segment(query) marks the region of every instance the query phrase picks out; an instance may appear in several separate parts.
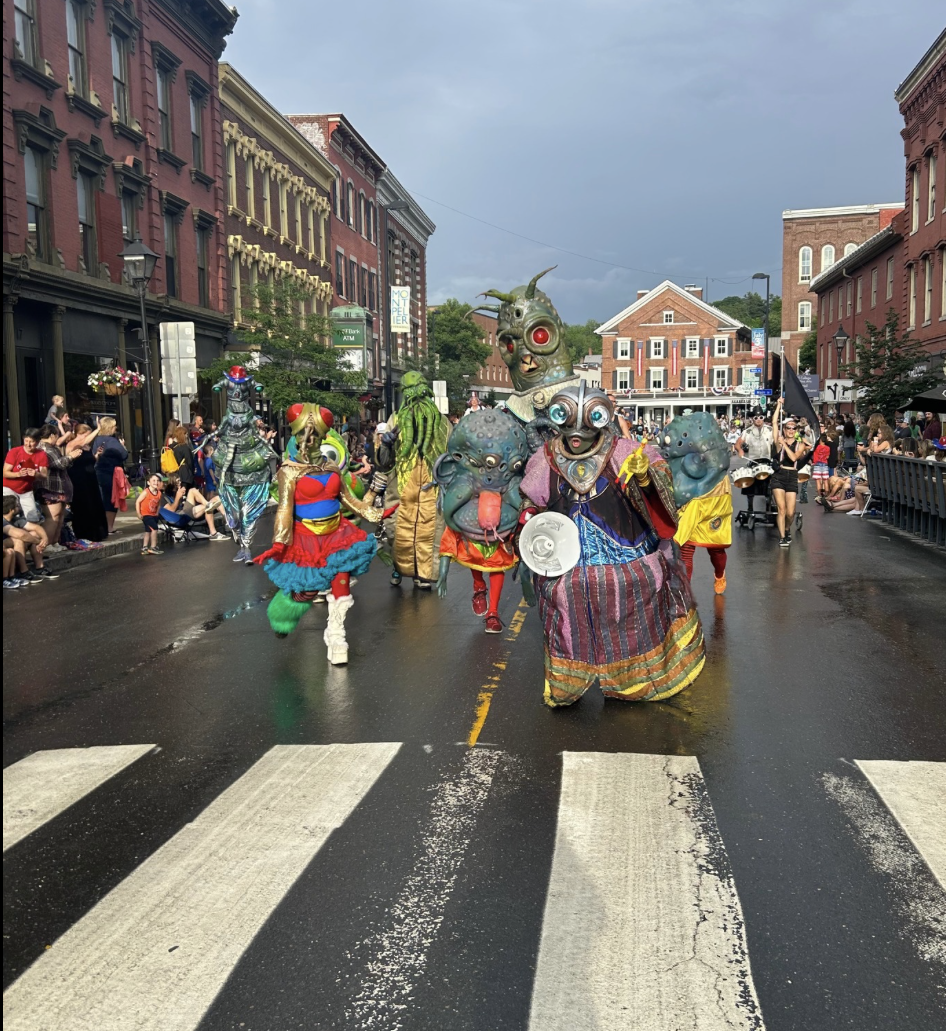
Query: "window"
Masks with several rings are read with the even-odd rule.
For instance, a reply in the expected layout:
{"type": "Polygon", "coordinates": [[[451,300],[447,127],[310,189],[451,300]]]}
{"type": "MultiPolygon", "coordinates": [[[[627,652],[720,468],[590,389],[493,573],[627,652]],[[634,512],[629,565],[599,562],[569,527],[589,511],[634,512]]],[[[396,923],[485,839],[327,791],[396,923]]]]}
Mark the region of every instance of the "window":
{"type": "Polygon", "coordinates": [[[271,177],[268,169],[263,169],[262,174],[262,191],[263,223],[268,229],[271,225],[271,177]]]}
{"type": "Polygon", "coordinates": [[[878,280],[878,270],[875,266],[871,271],[870,305],[871,309],[875,307],[877,302],[878,280]]]}
{"type": "Polygon", "coordinates": [[[846,257],[856,250],[858,245],[852,242],[847,242],[844,247],[843,256],[846,257]]]}
{"type": "Polygon", "coordinates": [[[353,182],[349,181],[347,185],[346,198],[346,220],[349,227],[354,228],[355,222],[355,195],[353,182]]]}
{"type": "Polygon", "coordinates": [[[81,97],[88,98],[88,83],[85,48],[85,5],[79,0],[66,0],[66,19],[69,75],[73,90],[81,97]]]}
{"type": "Polygon", "coordinates": [[[930,323],[932,317],[933,295],[933,264],[932,257],[928,255],[924,260],[924,324],[930,323]]]}
{"type": "Polygon", "coordinates": [[[820,271],[823,272],[835,263],[835,249],[833,245],[827,244],[822,247],[821,254],[821,264],[820,271]]]}
{"type": "Polygon", "coordinates": [[[856,307],[856,313],[862,313],[863,295],[863,276],[857,278],[856,307]]]}
{"type": "Polygon", "coordinates": [[[628,339],[617,339],[617,358],[626,360],[631,358],[631,352],[632,342],[628,339]]]}
{"type": "Polygon", "coordinates": [[[886,270],[886,300],[890,300],[893,296],[894,282],[894,258],[890,257],[887,261],[886,270]]]}
{"type": "Polygon", "coordinates": [[[23,60],[34,67],[38,64],[38,55],[37,51],[34,0],[14,0],[15,22],[14,28],[16,45],[23,60]]]}
{"type": "Polygon", "coordinates": [[[361,267],[359,271],[359,295],[360,303],[363,308],[368,308],[368,272],[366,267],[361,267]]]}
{"type": "Polygon", "coordinates": [[[833,323],[834,319],[834,292],[832,291],[829,295],[829,323],[833,323]]]}
{"type": "Polygon", "coordinates": [[[196,232],[197,275],[198,295],[198,304],[203,307],[210,307],[209,274],[209,259],[211,230],[197,226],[196,232]]]}
{"type": "Polygon", "coordinates": [[[846,285],[846,310],[847,316],[851,317],[852,311],[853,289],[853,283],[849,280],[846,285]]]}
{"type": "Polygon", "coordinates": [[[651,339],[651,358],[657,359],[661,359],[665,357],[665,353],[664,349],[665,341],[662,339],[651,339]]]}
{"type": "Polygon", "coordinates": [[[46,203],[46,171],[44,154],[27,145],[24,156],[26,189],[28,242],[37,260],[48,261],[48,247],[46,203]]]}
{"type": "Polygon", "coordinates": [[[713,372],[713,386],[716,388],[726,388],[729,384],[729,367],[714,367],[713,372]]]}
{"type": "Polygon", "coordinates": [[[809,282],[812,276],[812,265],[813,257],[812,248],[808,246],[803,246],[799,252],[799,282],[809,282]]]}
{"type": "Polygon", "coordinates": [[[246,213],[251,217],[255,219],[256,215],[255,210],[255,190],[254,167],[252,158],[247,158],[245,164],[246,213]]]}
{"type": "Polygon", "coordinates": [[[241,321],[242,297],[241,271],[240,260],[238,255],[234,255],[231,261],[231,288],[232,310],[235,324],[241,321]]]}
{"type": "Polygon", "coordinates": [[[337,179],[333,181],[331,188],[331,203],[332,209],[336,217],[341,217],[339,207],[340,200],[338,183],[337,179]]]}
{"type": "Polygon", "coordinates": [[[123,190],[121,196],[122,234],[125,243],[131,243],[136,239],[137,223],[138,194],[128,190],[123,190]]]}
{"type": "Polygon", "coordinates": [[[625,391],[630,390],[630,370],[626,369],[621,369],[616,371],[616,389],[625,391]]]}
{"type": "MultiPolygon", "coordinates": [[[[804,301],[798,303],[798,331],[810,331],[812,327],[812,306],[811,302],[804,301]]],[[[833,320],[833,302],[831,319],[833,320]]]]}
{"type": "Polygon", "coordinates": [[[911,170],[911,233],[916,232],[919,226],[920,210],[920,171],[918,165],[911,170]]]}
{"type": "Polygon", "coordinates": [[[348,299],[353,303],[357,303],[358,276],[357,261],[353,258],[349,258],[348,267],[348,299]]]}
{"type": "Polygon", "coordinates": [[[315,227],[314,206],[310,204],[306,206],[307,210],[308,234],[308,250],[312,253],[316,253],[317,249],[317,240],[315,227]]]}
{"type": "Polygon", "coordinates": [[[714,342],[714,357],[728,357],[728,338],[722,337],[724,338],[716,338],[714,342]]]}
{"type": "Polygon", "coordinates": [[[228,205],[235,208],[237,204],[236,161],[236,150],[234,142],[229,142],[226,149],[227,169],[227,197],[228,205]]]}
{"type": "Polygon", "coordinates": [[[366,230],[369,241],[374,242],[375,238],[374,225],[375,208],[373,202],[368,201],[366,205],[366,230]]]}
{"type": "Polygon", "coordinates": [[[279,182],[279,201],[280,235],[284,238],[288,238],[288,190],[286,182],[279,182]]]}
{"type": "Polygon", "coordinates": [[[946,248],[940,248],[940,254],[941,276],[941,319],[946,319],[946,248]]]}
{"type": "Polygon", "coordinates": [[[357,230],[361,235],[366,236],[365,219],[365,196],[363,192],[360,192],[358,197],[357,210],[357,230]]]}
{"type": "Polygon", "coordinates": [[[928,157],[928,200],[927,221],[932,221],[936,213],[936,192],[937,158],[935,152],[931,152],[928,157]]]}
{"type": "Polygon", "coordinates": [[[80,170],[77,176],[77,191],[80,244],[80,252],[87,274],[97,275],[98,267],[95,212],[95,182],[93,176],[80,170]]]}
{"type": "Polygon", "coordinates": [[[171,117],[171,96],[170,87],[171,83],[169,70],[160,65],[156,65],[156,76],[157,101],[159,116],[159,139],[160,147],[167,151],[173,151],[173,141],[171,117]]]}
{"type": "Polygon", "coordinates": [[[914,264],[909,267],[909,296],[908,329],[914,329],[916,325],[917,291],[917,284],[916,265],[914,264]]]}
{"type": "Polygon", "coordinates": [[[699,389],[700,369],[693,367],[689,367],[684,370],[684,388],[688,391],[694,391],[699,389]]]}
{"type": "Polygon", "coordinates": [[[303,241],[303,227],[302,206],[301,197],[296,194],[295,201],[295,222],[296,242],[301,245],[303,241]]]}
{"type": "Polygon", "coordinates": [[[131,118],[128,85],[128,40],[113,28],[111,39],[112,73],[113,79],[113,101],[119,122],[126,125],[130,124],[131,118]]]}
{"type": "Polygon", "coordinates": [[[178,297],[178,279],[177,256],[178,252],[177,241],[177,224],[173,215],[166,212],[163,217],[163,222],[165,253],[165,268],[166,292],[169,297],[178,297]]]}
{"type": "Polygon", "coordinates": [[[345,263],[344,254],[339,251],[336,255],[335,286],[336,293],[341,297],[345,297],[345,284],[344,280],[345,270],[345,263]]]}
{"type": "Polygon", "coordinates": [[[648,371],[649,385],[651,390],[664,390],[664,378],[665,370],[661,368],[656,369],[651,369],[648,371]]]}
{"type": "Polygon", "coordinates": [[[377,276],[374,271],[370,271],[368,278],[368,308],[373,311],[377,311],[377,276]]]}
{"type": "Polygon", "coordinates": [[[700,339],[696,337],[692,337],[690,338],[686,338],[684,342],[685,358],[700,358],[700,339]]]}
{"type": "Polygon", "coordinates": [[[663,324],[673,324],[674,320],[674,311],[663,311],[663,324]]]}
{"type": "Polygon", "coordinates": [[[192,146],[192,166],[199,171],[204,170],[202,120],[203,106],[203,98],[192,92],[189,99],[190,105],[191,138],[192,146]]]}
{"type": "Polygon", "coordinates": [[[258,263],[252,260],[248,265],[248,284],[250,293],[251,303],[255,309],[259,309],[258,280],[258,263]]]}

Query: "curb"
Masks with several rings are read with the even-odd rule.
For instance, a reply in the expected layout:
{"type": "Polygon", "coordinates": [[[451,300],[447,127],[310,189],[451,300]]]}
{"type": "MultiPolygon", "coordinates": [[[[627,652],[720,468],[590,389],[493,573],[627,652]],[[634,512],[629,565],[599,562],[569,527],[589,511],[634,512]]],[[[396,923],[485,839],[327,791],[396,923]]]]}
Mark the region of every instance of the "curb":
{"type": "Polygon", "coordinates": [[[140,550],[141,542],[140,535],[135,535],[104,542],[100,548],[96,548],[85,551],[68,551],[44,556],[44,565],[56,572],[61,572],[99,560],[125,554],[129,554],[140,550]]]}

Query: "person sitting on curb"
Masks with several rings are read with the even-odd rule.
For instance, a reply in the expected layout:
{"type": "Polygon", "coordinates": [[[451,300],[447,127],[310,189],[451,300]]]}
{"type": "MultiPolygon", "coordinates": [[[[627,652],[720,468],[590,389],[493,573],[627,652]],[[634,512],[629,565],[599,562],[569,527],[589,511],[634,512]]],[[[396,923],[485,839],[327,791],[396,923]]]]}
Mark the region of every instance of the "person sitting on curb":
{"type": "Polygon", "coordinates": [[[17,498],[3,497],[3,538],[12,540],[18,569],[18,577],[28,583],[38,583],[45,579],[57,579],[59,574],[45,568],[43,554],[47,544],[47,540],[42,528],[37,524],[27,521],[20,512],[17,498]],[[27,551],[32,559],[34,568],[31,572],[27,566],[27,551]]]}
{"type": "Polygon", "coordinates": [[[188,518],[196,520],[202,517],[206,520],[210,540],[217,541],[229,540],[230,536],[216,530],[213,513],[223,502],[218,496],[209,502],[196,488],[187,486],[175,475],[167,480],[164,510],[173,513],[180,512],[188,518]]]}

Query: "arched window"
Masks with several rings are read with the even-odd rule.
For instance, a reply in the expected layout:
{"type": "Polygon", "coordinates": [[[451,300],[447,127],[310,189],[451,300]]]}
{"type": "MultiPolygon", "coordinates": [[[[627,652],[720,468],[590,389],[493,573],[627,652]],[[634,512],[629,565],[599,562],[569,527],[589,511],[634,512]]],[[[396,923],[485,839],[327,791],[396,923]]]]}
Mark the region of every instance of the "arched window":
{"type": "Polygon", "coordinates": [[[812,303],[807,301],[803,301],[798,303],[798,331],[810,331],[812,327],[812,303]]]}
{"type": "Polygon", "coordinates": [[[846,257],[854,251],[856,250],[858,245],[852,242],[847,242],[844,247],[843,256],[846,257]]]}
{"type": "Polygon", "coordinates": [[[371,201],[367,201],[366,206],[366,231],[368,239],[373,242],[375,237],[374,230],[374,206],[371,201]]]}
{"type": "Polygon", "coordinates": [[[835,263],[835,249],[833,245],[827,244],[822,247],[821,254],[821,266],[820,271],[823,272],[835,263]]]}
{"type": "Polygon", "coordinates": [[[354,185],[350,180],[347,185],[347,222],[350,227],[354,228],[356,215],[355,194],[354,185]]]}
{"type": "Polygon", "coordinates": [[[812,248],[808,246],[802,246],[799,252],[799,282],[809,282],[812,275],[812,267],[813,255],[812,248]]]}
{"type": "Polygon", "coordinates": [[[357,227],[358,231],[361,235],[366,236],[365,215],[366,217],[366,200],[364,192],[360,190],[359,195],[357,213],[357,227]]]}

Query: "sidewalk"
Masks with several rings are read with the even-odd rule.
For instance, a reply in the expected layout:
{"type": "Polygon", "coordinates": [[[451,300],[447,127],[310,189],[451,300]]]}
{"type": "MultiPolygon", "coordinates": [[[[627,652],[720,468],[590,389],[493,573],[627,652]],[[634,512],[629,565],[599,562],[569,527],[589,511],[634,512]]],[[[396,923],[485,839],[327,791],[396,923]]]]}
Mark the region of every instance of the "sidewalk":
{"type": "Polygon", "coordinates": [[[126,512],[117,514],[115,526],[117,532],[110,536],[98,546],[89,550],[77,551],[68,550],[44,555],[44,565],[57,573],[101,559],[139,551],[141,544],[141,523],[132,507],[126,512]]]}

